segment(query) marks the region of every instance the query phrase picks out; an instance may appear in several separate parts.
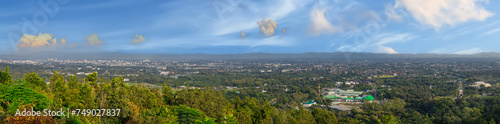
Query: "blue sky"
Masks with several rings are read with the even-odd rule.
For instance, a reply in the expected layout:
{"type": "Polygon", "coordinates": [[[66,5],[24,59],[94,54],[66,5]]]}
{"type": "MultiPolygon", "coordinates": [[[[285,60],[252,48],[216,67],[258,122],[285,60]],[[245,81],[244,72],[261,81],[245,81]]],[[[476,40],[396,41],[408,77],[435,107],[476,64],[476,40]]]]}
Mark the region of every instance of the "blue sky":
{"type": "Polygon", "coordinates": [[[266,53],[344,52],[396,53],[437,53],[470,54],[484,52],[499,52],[500,41],[500,20],[498,16],[500,1],[476,0],[381,0],[377,1],[347,0],[207,0],[132,1],[128,0],[118,0],[114,1],[98,0],[77,1],[69,0],[37,0],[35,1],[3,1],[0,5],[0,54],[7,54],[29,52],[58,51],[101,51],[105,52],[194,54],[198,53],[211,54],[266,53]],[[261,22],[263,26],[258,25],[257,22],[261,22]],[[65,38],[65,44],[60,40],[65,38]]]}

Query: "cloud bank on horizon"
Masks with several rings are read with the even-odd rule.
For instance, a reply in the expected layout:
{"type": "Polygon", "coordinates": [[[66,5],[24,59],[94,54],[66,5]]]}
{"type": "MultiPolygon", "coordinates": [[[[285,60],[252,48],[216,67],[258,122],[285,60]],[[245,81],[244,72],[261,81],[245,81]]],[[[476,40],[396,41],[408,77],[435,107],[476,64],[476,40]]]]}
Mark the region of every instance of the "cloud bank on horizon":
{"type": "Polygon", "coordinates": [[[231,0],[187,1],[156,1],[152,2],[132,1],[125,3],[117,1],[72,1],[66,4],[56,4],[61,8],[56,11],[46,11],[42,6],[35,4],[24,4],[18,1],[3,1],[4,5],[19,7],[0,9],[4,14],[0,15],[2,27],[9,27],[0,30],[6,37],[0,41],[6,45],[1,45],[1,53],[5,54],[30,49],[40,49],[49,48],[56,51],[62,48],[106,50],[111,51],[139,53],[200,53],[223,54],[265,52],[270,53],[338,52],[368,52],[393,54],[404,53],[445,53],[468,54],[483,52],[500,52],[495,46],[500,45],[497,40],[500,36],[500,19],[496,14],[500,9],[494,5],[499,5],[500,1],[478,0],[390,0],[382,2],[355,0],[319,0],[305,1],[297,0],[253,1],[231,0]],[[46,20],[40,20],[42,16],[37,13],[44,13],[48,15],[46,20]],[[39,8],[29,10],[23,8],[39,8]],[[77,12],[81,16],[73,16],[77,12]],[[142,9],[141,6],[150,6],[142,9]],[[17,12],[13,10],[24,10],[17,12]]]}

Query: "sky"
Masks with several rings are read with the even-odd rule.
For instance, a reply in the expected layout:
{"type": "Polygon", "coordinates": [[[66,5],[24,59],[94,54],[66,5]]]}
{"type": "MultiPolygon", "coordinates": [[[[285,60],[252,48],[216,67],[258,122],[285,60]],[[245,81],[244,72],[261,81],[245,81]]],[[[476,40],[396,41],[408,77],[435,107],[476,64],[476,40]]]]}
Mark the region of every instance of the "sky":
{"type": "Polygon", "coordinates": [[[500,1],[480,0],[379,0],[375,1],[357,0],[165,0],[140,1],[136,0],[87,0],[83,1],[67,0],[50,0],[16,1],[3,1],[0,5],[0,54],[6,54],[52,52],[81,52],[85,51],[137,53],[198,54],[280,53],[339,52],[358,52],[400,54],[438,53],[443,54],[471,54],[485,52],[500,52],[500,18],[498,14],[500,1]]]}

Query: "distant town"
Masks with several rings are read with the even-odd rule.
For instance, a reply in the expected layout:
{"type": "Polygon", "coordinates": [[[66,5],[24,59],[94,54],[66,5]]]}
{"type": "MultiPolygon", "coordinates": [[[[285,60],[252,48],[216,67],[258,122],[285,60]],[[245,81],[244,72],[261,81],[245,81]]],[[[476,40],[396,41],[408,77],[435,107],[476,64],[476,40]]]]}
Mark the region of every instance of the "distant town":
{"type": "MultiPolygon", "coordinates": [[[[500,61],[486,59],[482,60],[456,59],[436,59],[432,60],[422,59],[407,59],[403,58],[387,60],[371,59],[360,59],[347,62],[342,60],[308,59],[246,59],[204,60],[152,60],[148,59],[136,60],[82,59],[63,59],[51,58],[47,59],[20,60],[10,59],[0,59],[1,66],[21,67],[25,65],[33,66],[29,70],[38,73],[48,82],[49,77],[56,71],[61,75],[83,77],[95,73],[106,80],[119,76],[123,77],[123,81],[130,84],[136,83],[159,87],[162,83],[169,82],[168,85],[178,90],[186,88],[202,88],[209,86],[217,90],[234,91],[239,94],[244,90],[256,89],[261,94],[271,95],[277,90],[284,92],[289,92],[294,88],[287,83],[278,83],[284,80],[272,77],[282,75],[295,75],[292,80],[307,81],[312,89],[308,93],[307,97],[300,98],[299,102],[305,107],[310,107],[317,104],[314,98],[321,98],[321,102],[329,101],[325,105],[337,110],[348,111],[354,108],[359,108],[364,100],[381,102],[387,98],[388,93],[377,93],[377,91],[384,90],[390,91],[398,87],[391,83],[384,83],[379,80],[418,78],[424,78],[439,79],[427,83],[443,83],[452,85],[465,84],[465,86],[478,89],[498,86],[499,77],[481,73],[491,71],[500,70],[500,61]],[[471,78],[470,73],[478,73],[471,78]],[[207,81],[203,78],[215,78],[207,81]],[[247,82],[245,78],[253,78],[247,82]],[[315,85],[320,82],[322,86],[315,85]]],[[[455,91],[451,89],[450,93],[437,92],[432,97],[454,97],[455,91]]],[[[497,95],[497,92],[487,90],[475,94],[487,96],[497,95]]],[[[277,103],[279,98],[275,96],[269,99],[277,103]]],[[[13,75],[17,78],[23,75],[13,75]]],[[[19,70],[23,73],[28,70],[19,70]]],[[[433,88],[439,88],[437,84],[433,88]]]]}

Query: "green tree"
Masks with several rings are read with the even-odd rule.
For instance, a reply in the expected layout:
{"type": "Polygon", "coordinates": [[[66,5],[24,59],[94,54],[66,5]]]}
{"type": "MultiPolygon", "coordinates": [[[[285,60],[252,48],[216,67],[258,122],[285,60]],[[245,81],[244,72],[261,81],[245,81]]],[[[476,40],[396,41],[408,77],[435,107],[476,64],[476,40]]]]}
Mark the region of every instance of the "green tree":
{"type": "Polygon", "coordinates": [[[66,84],[65,79],[62,74],[59,74],[56,70],[53,75],[51,77],[49,81],[49,88],[51,89],[53,96],[54,94],[53,103],[55,105],[51,107],[55,108],[59,108],[68,107],[68,105],[63,103],[68,100],[65,99],[66,95],[67,94],[65,94],[68,88],[67,88],[66,84]]]}
{"type": "MultiPolygon", "coordinates": [[[[35,106],[33,106],[34,110],[36,110],[40,111],[47,108],[50,104],[49,99],[47,96],[40,93],[38,93],[23,84],[17,84],[19,85],[10,86],[0,85],[0,99],[2,100],[6,100],[3,102],[7,102],[11,104],[8,106],[8,110],[7,112],[13,115],[12,111],[13,112],[15,113],[15,111],[20,107],[18,106],[32,104],[35,106]]],[[[29,109],[31,108],[26,108],[29,109]]]]}
{"type": "Polygon", "coordinates": [[[431,124],[432,122],[432,121],[427,115],[423,115],[416,111],[415,111],[411,113],[407,113],[409,114],[409,117],[405,117],[404,122],[405,123],[410,123],[427,124],[431,124]]]}
{"type": "Polygon", "coordinates": [[[88,74],[86,78],[85,79],[86,83],[89,83],[90,85],[95,87],[97,82],[97,78],[98,74],[95,72],[91,73],[93,74],[88,74]]]}
{"type": "Polygon", "coordinates": [[[9,71],[9,67],[7,67],[6,66],[5,71],[6,72],[0,71],[0,83],[5,83],[3,84],[11,82],[11,79],[12,77],[9,71]]]}
{"type": "Polygon", "coordinates": [[[41,78],[34,72],[33,73],[29,73],[25,75],[26,76],[22,79],[24,79],[25,83],[27,83],[29,87],[36,89],[45,90],[47,89],[47,85],[45,81],[41,78]]]}
{"type": "Polygon", "coordinates": [[[300,109],[295,112],[294,117],[295,117],[292,123],[297,124],[314,124],[316,122],[314,117],[311,112],[306,110],[301,106],[298,108],[300,109]]]}
{"type": "Polygon", "coordinates": [[[237,124],[237,120],[236,117],[235,117],[231,114],[227,115],[224,115],[224,118],[220,119],[222,120],[222,123],[229,124],[237,124]]]}
{"type": "Polygon", "coordinates": [[[387,124],[395,124],[399,123],[399,122],[398,118],[393,115],[383,115],[382,118],[382,123],[387,124]]]}
{"type": "Polygon", "coordinates": [[[164,103],[168,105],[174,105],[175,103],[175,96],[171,87],[167,86],[166,87],[166,83],[163,83],[162,91],[163,99],[164,103]]]}
{"type": "Polygon", "coordinates": [[[181,124],[192,124],[196,122],[201,120],[203,118],[203,114],[197,110],[183,105],[181,105],[177,107],[176,110],[178,118],[177,122],[179,122],[181,124]]]}
{"type": "Polygon", "coordinates": [[[496,124],[495,120],[492,118],[489,122],[489,124],[496,124]]]}
{"type": "Polygon", "coordinates": [[[76,76],[72,75],[74,76],[70,76],[69,80],[67,85],[68,85],[69,88],[78,88],[76,89],[80,88],[81,85],[78,83],[76,76]]]}
{"type": "Polygon", "coordinates": [[[316,122],[316,123],[321,124],[333,123],[337,123],[338,121],[334,113],[329,112],[319,108],[315,108],[312,112],[312,116],[313,115],[316,122]]]}

